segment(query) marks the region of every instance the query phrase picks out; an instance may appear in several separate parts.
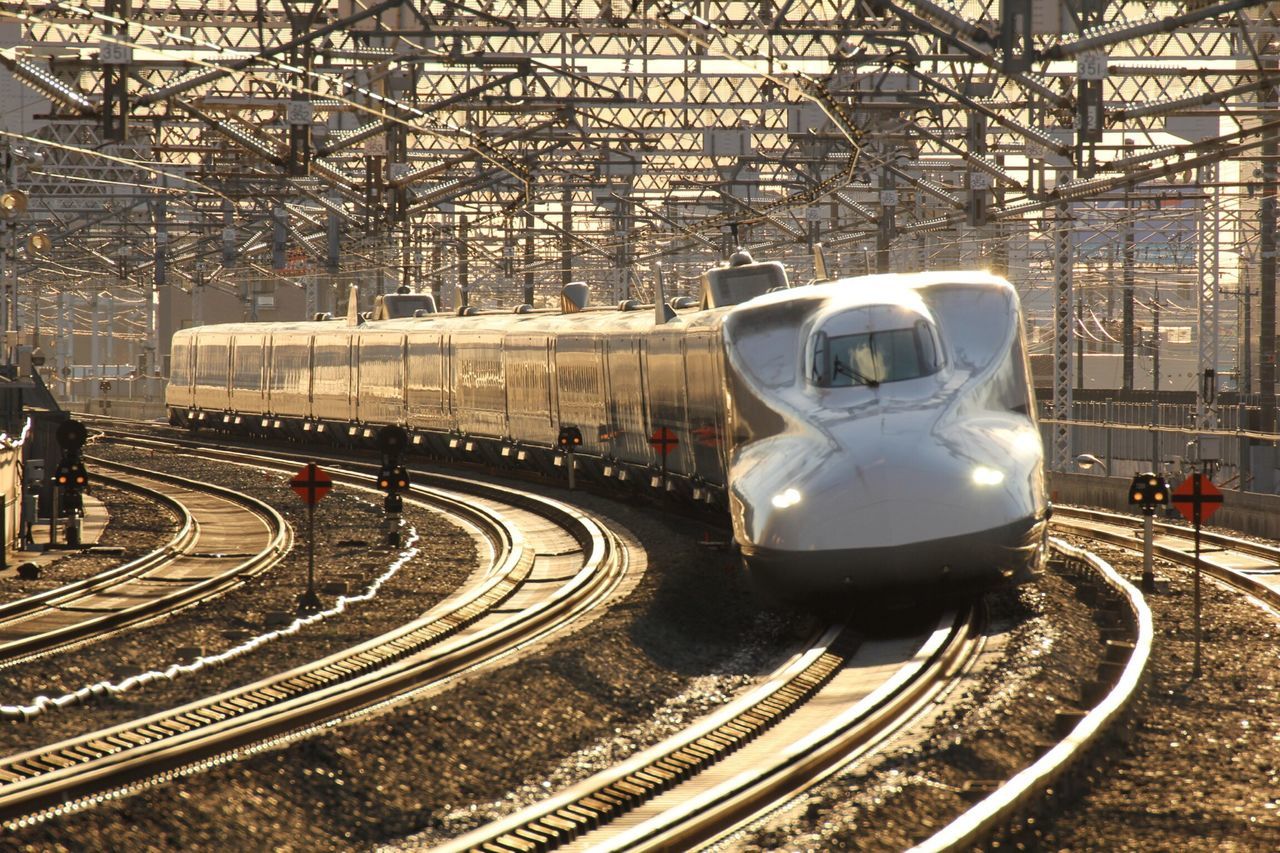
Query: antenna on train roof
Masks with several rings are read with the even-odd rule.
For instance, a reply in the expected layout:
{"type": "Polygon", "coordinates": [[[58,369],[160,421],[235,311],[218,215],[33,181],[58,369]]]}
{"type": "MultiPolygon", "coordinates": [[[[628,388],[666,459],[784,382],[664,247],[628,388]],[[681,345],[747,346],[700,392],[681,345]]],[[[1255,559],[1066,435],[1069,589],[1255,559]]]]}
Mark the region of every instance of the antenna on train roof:
{"type": "Polygon", "coordinates": [[[655,321],[656,325],[662,325],[676,318],[676,312],[666,303],[664,293],[664,274],[661,262],[656,262],[655,267],[656,272],[655,291],[655,321]]]}
{"type": "Polygon", "coordinates": [[[359,291],[358,286],[354,284],[350,286],[347,313],[347,323],[354,326],[362,324],[364,320],[359,310],[359,291]]]}
{"type": "Polygon", "coordinates": [[[813,259],[815,274],[816,281],[827,281],[831,279],[826,263],[825,254],[821,243],[814,243],[813,248],[813,259]]]}

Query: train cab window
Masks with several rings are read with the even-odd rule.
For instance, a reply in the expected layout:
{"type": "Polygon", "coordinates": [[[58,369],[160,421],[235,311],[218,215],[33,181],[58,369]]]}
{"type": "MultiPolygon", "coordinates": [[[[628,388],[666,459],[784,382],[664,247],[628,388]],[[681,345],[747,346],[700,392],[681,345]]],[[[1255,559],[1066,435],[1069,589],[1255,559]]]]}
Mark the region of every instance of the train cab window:
{"type": "Polygon", "coordinates": [[[877,386],[883,383],[912,379],[933,374],[940,369],[939,349],[931,327],[925,320],[919,320],[910,327],[836,335],[820,332],[816,336],[813,365],[814,383],[822,387],[877,386]]]}

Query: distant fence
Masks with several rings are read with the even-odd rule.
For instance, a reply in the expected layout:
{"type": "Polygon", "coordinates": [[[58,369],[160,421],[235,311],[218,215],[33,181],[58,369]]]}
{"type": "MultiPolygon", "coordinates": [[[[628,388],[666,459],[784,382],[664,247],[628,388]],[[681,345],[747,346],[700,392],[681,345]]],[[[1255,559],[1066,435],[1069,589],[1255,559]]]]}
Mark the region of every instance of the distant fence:
{"type": "MultiPolygon", "coordinates": [[[[1214,411],[1218,423],[1214,430],[1198,430],[1195,424],[1195,404],[1109,401],[1074,401],[1071,422],[1071,456],[1089,454],[1103,461],[1110,475],[1131,475],[1139,471],[1155,471],[1175,479],[1191,470],[1192,464],[1200,461],[1202,439],[1210,439],[1210,457],[1215,483],[1265,493],[1274,493],[1280,481],[1276,448],[1279,436],[1250,429],[1258,420],[1258,407],[1250,405],[1217,406],[1214,411]]],[[[1047,447],[1051,446],[1055,423],[1051,416],[1051,405],[1046,402],[1040,409],[1042,432],[1047,447]]]]}
{"type": "MultiPolygon", "coordinates": [[[[1128,490],[1132,477],[1124,477],[1050,472],[1049,477],[1050,496],[1053,502],[1109,509],[1122,512],[1133,512],[1134,508],[1128,504],[1128,490]]],[[[1251,535],[1272,539],[1280,539],[1280,496],[1243,492],[1233,489],[1223,489],[1224,504],[1212,516],[1212,525],[1236,530],[1251,535]]],[[[1171,487],[1178,484],[1171,481],[1171,487]]]]}

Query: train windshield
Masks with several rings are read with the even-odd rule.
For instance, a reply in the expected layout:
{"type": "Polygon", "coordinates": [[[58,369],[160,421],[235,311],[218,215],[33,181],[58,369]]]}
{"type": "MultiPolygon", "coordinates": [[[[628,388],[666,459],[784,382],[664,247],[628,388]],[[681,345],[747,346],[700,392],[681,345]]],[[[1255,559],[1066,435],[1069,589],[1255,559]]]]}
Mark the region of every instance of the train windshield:
{"type": "Polygon", "coordinates": [[[814,355],[814,382],[821,387],[842,387],[859,385],[875,387],[882,383],[912,379],[938,372],[940,365],[938,348],[929,324],[921,320],[910,327],[839,335],[818,334],[814,355]]]}

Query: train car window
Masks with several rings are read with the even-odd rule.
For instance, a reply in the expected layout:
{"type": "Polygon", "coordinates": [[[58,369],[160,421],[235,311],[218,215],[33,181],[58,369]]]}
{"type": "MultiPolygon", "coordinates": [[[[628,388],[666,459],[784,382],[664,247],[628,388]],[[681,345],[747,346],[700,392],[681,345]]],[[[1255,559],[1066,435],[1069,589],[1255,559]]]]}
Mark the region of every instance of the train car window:
{"type": "Polygon", "coordinates": [[[197,385],[226,388],[228,377],[229,347],[223,343],[207,343],[201,342],[198,349],[197,357],[197,385]]]}
{"type": "Polygon", "coordinates": [[[263,343],[261,338],[252,338],[245,341],[237,341],[234,348],[234,379],[236,389],[256,390],[261,388],[264,361],[263,354],[263,343]]]}
{"type": "Polygon", "coordinates": [[[834,336],[819,332],[815,345],[815,381],[823,387],[845,387],[857,385],[876,387],[882,383],[907,380],[936,373],[940,366],[936,342],[927,322],[918,321],[913,327],[834,336]]]}
{"type": "Polygon", "coordinates": [[[184,386],[190,384],[189,373],[190,348],[186,342],[176,341],[171,346],[171,356],[169,381],[172,386],[184,386]]]}

